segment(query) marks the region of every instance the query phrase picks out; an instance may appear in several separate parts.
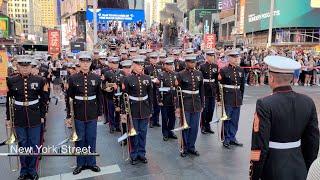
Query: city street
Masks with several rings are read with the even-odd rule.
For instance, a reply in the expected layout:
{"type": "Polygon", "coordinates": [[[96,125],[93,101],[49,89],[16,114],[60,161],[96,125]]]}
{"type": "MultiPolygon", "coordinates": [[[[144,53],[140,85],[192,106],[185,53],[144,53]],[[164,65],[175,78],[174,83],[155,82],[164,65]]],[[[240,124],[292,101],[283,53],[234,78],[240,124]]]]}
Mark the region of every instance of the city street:
{"type": "MultiPolygon", "coordinates": [[[[75,179],[80,179],[84,178],[101,180],[130,179],[144,180],[151,179],[155,180],[170,179],[198,180],[202,179],[225,180],[244,180],[248,179],[249,169],[249,158],[252,123],[256,99],[271,93],[269,86],[259,87],[247,87],[244,99],[244,104],[241,109],[241,115],[238,134],[238,140],[244,144],[243,148],[233,147],[229,150],[223,148],[218,138],[216,125],[212,125],[216,133],[213,135],[204,135],[199,132],[196,146],[200,154],[199,157],[188,156],[184,159],[179,156],[177,140],[170,140],[166,142],[162,141],[161,128],[148,128],[147,147],[147,152],[148,164],[144,164],[140,163],[135,166],[130,165],[129,161],[124,160],[127,158],[126,149],[121,149],[121,146],[116,142],[121,133],[110,134],[105,124],[99,121],[98,125],[97,151],[100,155],[97,159],[98,164],[101,168],[101,172],[97,173],[93,173],[87,170],[76,176],[71,175],[73,170],[71,167],[75,165],[75,158],[71,157],[44,157],[41,161],[40,165],[41,169],[39,174],[42,180],[75,179]]],[[[51,102],[48,115],[47,124],[47,131],[45,135],[45,145],[54,145],[66,138],[64,123],[65,114],[64,110],[64,104],[61,100],[57,105],[51,102]]],[[[1,166],[0,164],[1,179],[6,180],[11,180],[15,179],[19,176],[19,172],[9,172],[9,165],[7,157],[0,157],[1,166]]],[[[320,97],[320,92],[318,87],[298,87],[294,88],[297,92],[306,94],[316,101],[319,117],[320,97]]],[[[6,139],[4,121],[0,125],[0,134],[1,140],[6,139]]],[[[0,109],[1,114],[0,119],[5,119],[5,107],[1,104],[0,109]]],[[[7,147],[3,145],[0,149],[1,154],[7,152],[7,147]]]]}

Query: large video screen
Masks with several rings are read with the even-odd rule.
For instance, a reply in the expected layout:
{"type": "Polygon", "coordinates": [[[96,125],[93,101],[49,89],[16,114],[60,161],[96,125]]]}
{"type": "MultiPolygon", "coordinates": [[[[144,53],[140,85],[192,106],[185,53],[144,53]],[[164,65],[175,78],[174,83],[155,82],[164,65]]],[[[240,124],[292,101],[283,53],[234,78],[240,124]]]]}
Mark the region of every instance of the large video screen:
{"type": "Polygon", "coordinates": [[[144,0],[98,0],[98,8],[106,8],[123,9],[144,9],[144,0]]]}
{"type": "MultiPolygon", "coordinates": [[[[294,27],[320,27],[320,8],[314,5],[316,0],[275,0],[273,24],[273,28],[294,27]]],[[[245,7],[244,30],[246,33],[251,32],[265,30],[269,28],[270,6],[270,0],[245,0],[245,7]]]]}

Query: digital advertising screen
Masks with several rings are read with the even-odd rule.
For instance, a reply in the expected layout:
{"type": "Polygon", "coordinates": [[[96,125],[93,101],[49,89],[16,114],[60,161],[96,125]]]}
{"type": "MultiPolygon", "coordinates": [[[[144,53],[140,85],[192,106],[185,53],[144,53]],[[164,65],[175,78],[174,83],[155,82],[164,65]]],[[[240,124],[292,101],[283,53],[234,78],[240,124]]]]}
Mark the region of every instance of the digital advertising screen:
{"type": "MultiPolygon", "coordinates": [[[[318,4],[318,0],[275,0],[274,10],[273,15],[274,13],[273,24],[273,28],[299,27],[320,27],[320,4],[318,4]]],[[[245,0],[244,31],[248,33],[256,31],[266,30],[269,28],[270,6],[270,0],[245,0]]]]}
{"type": "Polygon", "coordinates": [[[105,8],[122,9],[140,9],[140,10],[144,9],[144,0],[98,0],[98,8],[105,8]]]}

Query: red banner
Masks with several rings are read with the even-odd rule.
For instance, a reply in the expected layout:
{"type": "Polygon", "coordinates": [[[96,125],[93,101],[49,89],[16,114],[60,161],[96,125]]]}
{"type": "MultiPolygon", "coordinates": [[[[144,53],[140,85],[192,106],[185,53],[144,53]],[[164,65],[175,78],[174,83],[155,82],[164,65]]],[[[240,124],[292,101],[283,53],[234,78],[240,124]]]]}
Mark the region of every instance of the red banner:
{"type": "Polygon", "coordinates": [[[48,53],[52,55],[57,55],[59,54],[61,50],[60,47],[61,49],[60,31],[58,30],[48,30],[48,53]]]}
{"type": "Polygon", "coordinates": [[[211,49],[215,48],[216,44],[216,35],[214,34],[207,34],[204,36],[205,48],[207,49],[211,49]]]}

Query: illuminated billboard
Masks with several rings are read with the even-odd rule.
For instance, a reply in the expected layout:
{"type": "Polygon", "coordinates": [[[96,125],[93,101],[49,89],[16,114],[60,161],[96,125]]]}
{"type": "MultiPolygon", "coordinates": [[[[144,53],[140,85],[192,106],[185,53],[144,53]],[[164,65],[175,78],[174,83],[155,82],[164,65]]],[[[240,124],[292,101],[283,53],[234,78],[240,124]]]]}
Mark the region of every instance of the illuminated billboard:
{"type": "MultiPolygon", "coordinates": [[[[316,8],[317,6],[316,0],[282,0],[280,1],[275,1],[275,3],[273,15],[274,15],[273,22],[273,28],[301,27],[320,27],[320,8],[316,8]]],[[[269,28],[270,6],[270,0],[246,0],[245,6],[244,25],[244,31],[248,33],[256,31],[266,30],[269,28]]]]}
{"type": "MultiPolygon", "coordinates": [[[[136,10],[128,9],[130,10],[118,9],[98,9],[97,12],[97,16],[98,22],[118,21],[124,22],[126,23],[135,22],[133,23],[140,21],[144,22],[145,17],[144,12],[143,10],[136,10]]],[[[93,11],[92,9],[88,9],[86,15],[88,21],[91,22],[93,21],[93,11]]]]}
{"type": "Polygon", "coordinates": [[[104,8],[121,9],[144,9],[144,0],[98,0],[98,8],[104,8]]]}
{"type": "Polygon", "coordinates": [[[0,16],[0,38],[8,38],[9,36],[9,18],[5,16],[0,16]]]}

